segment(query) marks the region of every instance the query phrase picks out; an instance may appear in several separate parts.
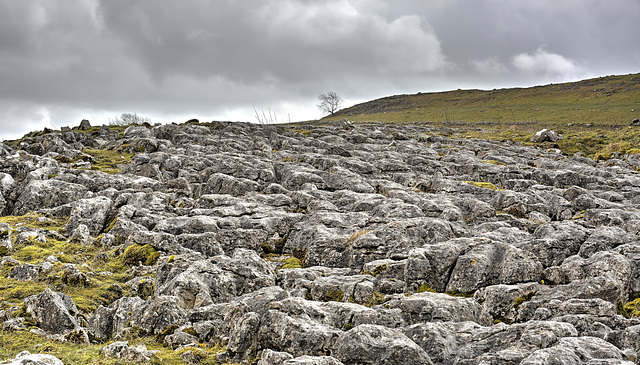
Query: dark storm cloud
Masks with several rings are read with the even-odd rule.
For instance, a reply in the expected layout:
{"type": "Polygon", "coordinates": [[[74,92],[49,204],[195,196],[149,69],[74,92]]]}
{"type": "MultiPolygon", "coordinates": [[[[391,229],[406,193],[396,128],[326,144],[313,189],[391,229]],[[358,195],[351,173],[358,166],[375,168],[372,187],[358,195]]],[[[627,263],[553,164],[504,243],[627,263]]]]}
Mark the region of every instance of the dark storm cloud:
{"type": "Polygon", "coordinates": [[[100,123],[121,112],[136,112],[150,116],[155,120],[233,118],[253,121],[253,107],[278,109],[280,115],[291,114],[293,120],[317,118],[316,95],[333,89],[351,102],[398,93],[477,87],[485,88],[555,82],[605,74],[637,72],[640,3],[635,0],[537,0],[533,1],[489,0],[380,1],[374,0],[287,0],[239,1],[225,0],[139,1],[111,0],[0,0],[0,136],[7,138],[34,128],[75,124],[84,117],[100,123]]]}

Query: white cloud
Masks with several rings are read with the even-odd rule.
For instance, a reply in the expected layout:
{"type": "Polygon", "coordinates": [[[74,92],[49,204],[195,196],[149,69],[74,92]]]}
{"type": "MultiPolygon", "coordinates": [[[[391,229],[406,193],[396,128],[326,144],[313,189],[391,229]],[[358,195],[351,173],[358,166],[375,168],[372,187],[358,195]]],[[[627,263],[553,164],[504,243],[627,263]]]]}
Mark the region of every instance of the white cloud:
{"type": "Polygon", "coordinates": [[[531,73],[538,73],[554,78],[558,77],[564,79],[572,79],[586,75],[586,69],[577,62],[573,60],[564,57],[558,54],[548,52],[543,48],[539,48],[534,54],[522,53],[513,58],[512,63],[518,70],[531,73]]]}
{"type": "Polygon", "coordinates": [[[482,74],[494,74],[503,73],[508,71],[506,67],[499,62],[495,57],[490,58],[482,59],[475,59],[470,62],[472,66],[482,74]]]}

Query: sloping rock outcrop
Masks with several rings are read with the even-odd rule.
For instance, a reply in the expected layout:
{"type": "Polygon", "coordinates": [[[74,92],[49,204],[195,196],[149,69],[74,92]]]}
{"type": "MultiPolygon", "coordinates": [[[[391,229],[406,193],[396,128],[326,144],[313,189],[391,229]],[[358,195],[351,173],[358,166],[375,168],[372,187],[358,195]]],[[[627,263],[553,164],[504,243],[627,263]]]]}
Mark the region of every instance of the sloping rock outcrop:
{"type": "MultiPolygon", "coordinates": [[[[198,344],[217,345],[216,361],[267,364],[547,364],[559,359],[572,364],[632,364],[638,359],[640,272],[640,176],[629,164],[600,162],[515,143],[455,138],[455,130],[424,125],[326,123],[290,126],[214,122],[130,127],[120,133],[107,127],[58,131],[27,137],[13,147],[5,143],[0,161],[0,210],[7,219],[0,222],[0,251],[3,275],[15,285],[38,284],[44,291],[3,305],[0,318],[12,329],[17,315],[37,326],[43,335],[106,343],[148,334],[182,355],[192,345],[189,359],[204,355],[198,344]],[[104,151],[123,163],[114,175],[101,170],[96,151],[104,151]],[[17,222],[30,216],[31,224],[17,222]]],[[[145,360],[154,354],[118,341],[104,347],[106,356],[145,360]]]]}

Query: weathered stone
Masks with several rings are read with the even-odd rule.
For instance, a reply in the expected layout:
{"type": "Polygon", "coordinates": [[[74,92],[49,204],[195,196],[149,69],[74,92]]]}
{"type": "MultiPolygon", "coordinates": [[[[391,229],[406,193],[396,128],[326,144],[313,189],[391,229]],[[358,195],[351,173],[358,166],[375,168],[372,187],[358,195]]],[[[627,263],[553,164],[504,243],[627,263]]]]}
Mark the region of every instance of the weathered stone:
{"type": "Polygon", "coordinates": [[[21,193],[17,199],[12,214],[20,216],[32,211],[36,211],[45,208],[53,208],[79,200],[88,190],[85,186],[58,180],[32,180],[29,184],[22,189],[21,193]]]}
{"type": "Polygon", "coordinates": [[[447,286],[447,291],[453,291],[467,293],[492,284],[513,284],[523,282],[537,281],[541,279],[543,268],[537,258],[533,254],[510,245],[489,243],[479,245],[462,255],[458,257],[447,286]]]}
{"type": "Polygon", "coordinates": [[[291,316],[276,310],[270,310],[265,313],[261,320],[261,324],[258,330],[257,340],[258,348],[267,348],[287,352],[295,356],[302,356],[306,354],[320,356],[329,352],[342,331],[328,326],[319,324],[308,317],[302,316],[291,316]]]}
{"type": "MultiPolygon", "coordinates": [[[[8,280],[30,280],[60,286],[62,290],[88,289],[108,276],[109,261],[123,259],[126,248],[134,244],[151,246],[160,256],[155,264],[127,261],[127,281],[117,273],[105,299],[116,301],[80,316],[61,294],[48,294],[50,305],[30,297],[24,303],[39,327],[31,332],[72,341],[107,340],[154,334],[179,351],[184,362],[196,364],[208,355],[192,343],[219,343],[227,350],[215,356],[217,362],[247,362],[258,356],[263,364],[429,363],[424,356],[440,364],[518,364],[580,359],[579,363],[620,363],[637,355],[638,318],[618,316],[618,307],[640,294],[640,178],[634,170],[640,167],[639,154],[617,155],[605,162],[515,143],[457,138],[454,128],[419,124],[384,124],[304,123],[296,126],[192,121],[185,125],[133,126],[121,134],[108,126],[82,131],[68,129],[26,136],[13,147],[0,144],[0,211],[8,224],[0,223],[0,263],[8,280]],[[108,174],[96,170],[96,158],[82,152],[88,148],[133,153],[130,163],[121,166],[122,173],[108,174]],[[84,250],[100,241],[103,250],[85,263],[68,260],[67,248],[84,250]],[[51,247],[52,240],[69,242],[58,255],[63,263],[38,255],[51,247]],[[36,211],[47,217],[18,216],[36,211]],[[621,349],[617,353],[602,339],[621,349]]],[[[6,330],[18,330],[30,322],[15,315],[12,304],[1,304],[0,321],[6,330]]],[[[547,130],[539,136],[551,143],[559,136],[547,130]]]]}
{"type": "Polygon", "coordinates": [[[528,365],[547,364],[560,361],[564,364],[594,364],[601,363],[627,365],[635,364],[630,361],[624,361],[624,356],[620,350],[611,344],[601,339],[593,337],[566,337],[559,340],[556,345],[536,351],[521,362],[521,364],[528,365]]]}
{"type": "Polygon", "coordinates": [[[360,325],[344,333],[337,339],[332,352],[333,355],[344,363],[351,364],[432,364],[431,360],[425,351],[414,342],[399,331],[381,326],[371,325],[360,325]]]}
{"type": "Polygon", "coordinates": [[[100,352],[107,358],[113,358],[136,363],[149,361],[151,357],[155,356],[155,351],[148,351],[144,344],[140,344],[130,347],[127,341],[116,341],[101,348],[100,352]]]}
{"type": "Polygon", "coordinates": [[[32,354],[28,351],[22,351],[13,358],[4,364],[11,365],[65,365],[62,361],[56,357],[52,355],[44,354],[32,354]]]}
{"type": "Polygon", "coordinates": [[[391,296],[389,301],[385,302],[385,307],[392,309],[397,308],[401,310],[405,321],[408,324],[436,321],[472,321],[484,325],[491,323],[491,318],[478,302],[471,298],[458,297],[440,293],[423,292],[414,294],[409,296],[399,295],[391,296]]]}
{"type": "Polygon", "coordinates": [[[274,351],[270,349],[266,349],[262,351],[260,360],[258,361],[258,365],[281,365],[285,363],[285,362],[294,358],[290,353],[284,352],[274,351]]]}
{"type": "Polygon", "coordinates": [[[107,217],[112,205],[112,200],[106,197],[100,196],[95,198],[81,199],[74,203],[71,211],[70,216],[65,228],[71,235],[79,225],[84,224],[88,229],[91,236],[96,236],[104,230],[107,218],[107,217]]]}
{"type": "Polygon", "coordinates": [[[61,293],[54,292],[47,288],[43,293],[27,297],[24,301],[26,312],[30,314],[40,328],[52,334],[65,334],[79,328],[77,317],[79,313],[75,304],[69,296],[61,293]]]}
{"type": "Polygon", "coordinates": [[[148,304],[138,297],[125,297],[117,300],[107,307],[100,306],[89,319],[89,326],[94,336],[99,339],[104,340],[109,338],[118,336],[123,330],[129,326],[134,312],[139,313],[144,311],[148,304]]]}
{"type": "Polygon", "coordinates": [[[9,254],[13,250],[13,246],[11,240],[11,233],[12,231],[11,226],[6,223],[0,223],[0,256],[4,256],[9,254]]]}

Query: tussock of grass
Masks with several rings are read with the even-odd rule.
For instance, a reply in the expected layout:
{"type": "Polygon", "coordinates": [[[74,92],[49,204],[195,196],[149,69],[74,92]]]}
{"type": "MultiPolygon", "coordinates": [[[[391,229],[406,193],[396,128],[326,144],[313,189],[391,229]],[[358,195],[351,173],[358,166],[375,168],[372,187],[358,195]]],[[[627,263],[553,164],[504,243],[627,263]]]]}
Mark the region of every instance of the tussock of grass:
{"type": "Polygon", "coordinates": [[[416,293],[429,292],[435,293],[438,292],[434,290],[427,284],[422,284],[416,291],[416,293]]]}
{"type": "Polygon", "coordinates": [[[622,315],[626,317],[640,317],[640,298],[637,298],[625,304],[619,303],[618,306],[618,314],[622,315]]]}
{"type": "Polygon", "coordinates": [[[292,257],[287,259],[284,261],[284,265],[280,268],[282,269],[286,269],[301,268],[303,267],[302,263],[298,258],[292,257]]]}
{"type": "Polygon", "coordinates": [[[95,149],[86,149],[82,152],[93,157],[94,161],[91,165],[91,169],[100,171],[111,174],[115,174],[120,172],[120,168],[119,165],[130,162],[133,154],[119,151],[95,149]]]}
{"type": "Polygon", "coordinates": [[[155,264],[160,255],[161,254],[150,245],[144,245],[134,244],[126,248],[123,254],[122,259],[124,264],[130,266],[142,264],[147,266],[155,264]]]}
{"type": "Polygon", "coordinates": [[[498,189],[493,183],[487,182],[480,182],[468,181],[464,181],[465,183],[476,186],[481,188],[485,188],[494,190],[498,190],[498,189]]]}

